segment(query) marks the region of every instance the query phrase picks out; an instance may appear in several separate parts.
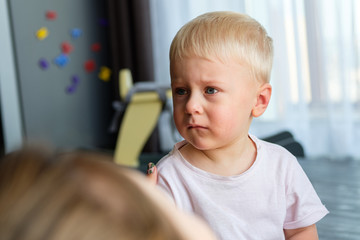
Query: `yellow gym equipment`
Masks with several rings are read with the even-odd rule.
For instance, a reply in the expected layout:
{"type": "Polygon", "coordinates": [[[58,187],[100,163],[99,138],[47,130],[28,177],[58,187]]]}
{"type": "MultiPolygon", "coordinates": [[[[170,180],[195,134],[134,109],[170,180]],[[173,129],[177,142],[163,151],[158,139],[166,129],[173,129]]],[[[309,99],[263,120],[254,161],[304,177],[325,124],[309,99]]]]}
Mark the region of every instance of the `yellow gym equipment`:
{"type": "Polygon", "coordinates": [[[124,69],[119,71],[119,92],[121,103],[125,104],[122,109],[123,115],[118,134],[114,156],[114,161],[118,164],[133,167],[139,167],[139,157],[144,146],[156,125],[167,97],[171,97],[171,89],[157,86],[152,82],[141,82],[134,84],[133,83],[131,72],[129,69],[124,69]]]}

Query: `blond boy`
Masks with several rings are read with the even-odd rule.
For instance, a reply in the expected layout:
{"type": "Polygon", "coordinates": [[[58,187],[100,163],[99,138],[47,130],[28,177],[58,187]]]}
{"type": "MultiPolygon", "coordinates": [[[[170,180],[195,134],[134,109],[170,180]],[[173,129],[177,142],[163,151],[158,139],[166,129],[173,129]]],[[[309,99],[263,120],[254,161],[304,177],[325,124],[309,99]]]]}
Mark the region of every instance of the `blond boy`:
{"type": "Polygon", "coordinates": [[[204,218],[221,239],[318,239],[315,223],[325,216],[328,212],[321,202],[308,179],[298,163],[296,158],[282,147],[262,141],[249,133],[249,128],[253,118],[261,116],[267,108],[271,96],[272,88],[269,83],[272,65],[273,53],[272,39],[268,36],[265,30],[258,22],[246,15],[230,12],[212,12],[201,15],[183,26],[175,36],[170,49],[170,68],[175,124],[179,132],[185,140],[176,144],[173,150],[158,163],[159,184],[173,199],[179,208],[198,214],[204,218]]]}

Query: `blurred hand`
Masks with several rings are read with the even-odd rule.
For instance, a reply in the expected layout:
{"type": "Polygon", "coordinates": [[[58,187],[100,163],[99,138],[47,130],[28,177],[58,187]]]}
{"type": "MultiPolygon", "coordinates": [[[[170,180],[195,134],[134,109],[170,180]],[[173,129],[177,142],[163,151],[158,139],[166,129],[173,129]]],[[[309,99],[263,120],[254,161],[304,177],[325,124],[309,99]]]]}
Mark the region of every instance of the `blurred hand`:
{"type": "Polygon", "coordinates": [[[151,183],[156,184],[157,184],[157,177],[158,177],[156,165],[154,163],[150,162],[148,165],[147,170],[147,176],[151,183]]]}

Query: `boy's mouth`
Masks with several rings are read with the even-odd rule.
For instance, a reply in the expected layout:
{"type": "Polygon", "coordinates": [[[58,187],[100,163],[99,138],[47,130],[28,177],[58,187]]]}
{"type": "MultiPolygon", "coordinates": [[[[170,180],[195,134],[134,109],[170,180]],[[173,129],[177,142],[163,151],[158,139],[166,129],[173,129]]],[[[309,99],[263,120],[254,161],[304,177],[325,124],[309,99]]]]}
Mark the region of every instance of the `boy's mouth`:
{"type": "Polygon", "coordinates": [[[189,129],[206,129],[206,127],[199,125],[194,124],[190,124],[186,127],[189,129]]]}

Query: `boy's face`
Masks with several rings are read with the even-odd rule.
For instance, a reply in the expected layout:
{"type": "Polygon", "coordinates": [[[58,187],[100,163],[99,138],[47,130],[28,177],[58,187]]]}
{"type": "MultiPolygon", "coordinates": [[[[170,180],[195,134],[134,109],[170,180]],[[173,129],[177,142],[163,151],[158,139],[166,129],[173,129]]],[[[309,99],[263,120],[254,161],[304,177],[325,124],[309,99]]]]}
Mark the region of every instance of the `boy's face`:
{"type": "Polygon", "coordinates": [[[237,143],[243,139],[248,137],[248,131],[252,117],[252,110],[257,101],[257,94],[260,84],[254,79],[251,76],[250,68],[235,61],[231,61],[224,63],[196,57],[197,58],[187,58],[175,63],[171,73],[171,84],[173,96],[174,114],[174,120],[179,133],[190,143],[199,150],[208,150],[220,148],[237,143]]]}

